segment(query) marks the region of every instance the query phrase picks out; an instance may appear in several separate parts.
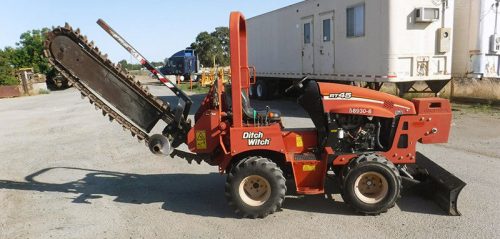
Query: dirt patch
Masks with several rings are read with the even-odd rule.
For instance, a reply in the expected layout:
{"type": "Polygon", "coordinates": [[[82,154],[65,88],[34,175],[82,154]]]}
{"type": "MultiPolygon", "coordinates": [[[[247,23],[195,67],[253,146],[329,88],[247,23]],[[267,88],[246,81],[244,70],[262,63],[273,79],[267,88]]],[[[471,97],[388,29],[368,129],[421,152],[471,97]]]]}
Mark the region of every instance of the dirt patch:
{"type": "MultiPolygon", "coordinates": [[[[393,209],[379,216],[364,216],[354,213],[335,193],[335,201],[322,195],[299,197],[288,195],[281,211],[262,220],[237,219],[226,203],[224,196],[225,177],[218,174],[218,169],[205,163],[191,165],[179,158],[159,157],[152,155],[143,143],[139,143],[115,123],[110,123],[85,100],[81,100],[78,90],[69,89],[42,96],[0,100],[0,136],[2,140],[0,176],[0,238],[170,238],[253,238],[257,229],[265,238],[328,238],[333,237],[361,238],[371,235],[375,238],[403,238],[415,236],[437,238],[496,238],[499,233],[498,199],[500,192],[494,189],[500,180],[500,119],[492,107],[454,106],[454,119],[449,144],[419,144],[419,150],[467,183],[459,199],[460,217],[445,217],[437,205],[416,195],[404,195],[393,209]],[[309,222],[313,222],[319,226],[312,231],[309,222]]],[[[296,128],[314,127],[307,114],[290,99],[268,101],[251,101],[254,108],[261,109],[267,105],[283,112],[283,126],[296,128]]],[[[163,86],[148,85],[152,93],[173,101],[178,99],[163,86]]],[[[203,95],[194,95],[195,102],[201,102],[203,95]]]]}

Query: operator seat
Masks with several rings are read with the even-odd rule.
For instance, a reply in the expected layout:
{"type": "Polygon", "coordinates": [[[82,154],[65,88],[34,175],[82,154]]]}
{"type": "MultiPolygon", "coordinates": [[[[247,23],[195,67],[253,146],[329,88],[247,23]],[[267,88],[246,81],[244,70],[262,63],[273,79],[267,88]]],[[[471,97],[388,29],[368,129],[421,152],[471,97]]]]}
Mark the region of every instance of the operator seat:
{"type": "MultiPolygon", "coordinates": [[[[241,91],[242,103],[243,119],[252,121],[257,120],[259,121],[266,120],[269,122],[277,122],[281,121],[281,112],[277,110],[268,109],[264,110],[256,110],[250,106],[250,101],[248,96],[245,91],[241,91]]],[[[225,99],[228,109],[232,112],[232,88],[230,84],[226,84],[225,87],[225,99]]]]}
{"type": "Polygon", "coordinates": [[[304,109],[309,115],[314,125],[317,130],[317,139],[319,148],[323,148],[326,143],[328,134],[327,133],[327,121],[325,116],[325,112],[323,107],[322,98],[318,84],[318,83],[313,80],[309,80],[304,84],[303,91],[302,95],[298,98],[298,102],[304,109]]]}

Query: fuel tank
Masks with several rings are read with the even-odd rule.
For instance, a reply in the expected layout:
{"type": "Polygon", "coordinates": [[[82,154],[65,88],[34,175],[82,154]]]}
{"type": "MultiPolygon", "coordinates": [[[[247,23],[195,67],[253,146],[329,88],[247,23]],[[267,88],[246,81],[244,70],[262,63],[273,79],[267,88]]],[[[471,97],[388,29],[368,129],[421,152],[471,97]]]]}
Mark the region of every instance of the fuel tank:
{"type": "Polygon", "coordinates": [[[415,106],[412,102],[386,93],[356,86],[332,83],[318,82],[319,88],[323,103],[324,111],[332,113],[349,114],[372,116],[392,118],[398,115],[416,114],[415,106]]]}

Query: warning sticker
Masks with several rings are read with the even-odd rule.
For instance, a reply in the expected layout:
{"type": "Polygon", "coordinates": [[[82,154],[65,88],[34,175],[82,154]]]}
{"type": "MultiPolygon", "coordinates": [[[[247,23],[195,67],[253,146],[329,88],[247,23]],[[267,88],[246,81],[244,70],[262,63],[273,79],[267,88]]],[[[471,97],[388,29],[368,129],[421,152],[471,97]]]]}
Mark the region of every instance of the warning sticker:
{"type": "Polygon", "coordinates": [[[303,143],[302,136],[300,135],[296,135],[296,147],[303,147],[303,143]]]}
{"type": "Polygon", "coordinates": [[[304,164],[303,166],[303,170],[304,172],[315,171],[316,167],[316,165],[314,165],[304,164]]]}
{"type": "Polygon", "coordinates": [[[196,131],[196,148],[200,150],[202,149],[206,149],[207,147],[206,135],[206,131],[204,130],[198,130],[200,131],[196,131]]]}

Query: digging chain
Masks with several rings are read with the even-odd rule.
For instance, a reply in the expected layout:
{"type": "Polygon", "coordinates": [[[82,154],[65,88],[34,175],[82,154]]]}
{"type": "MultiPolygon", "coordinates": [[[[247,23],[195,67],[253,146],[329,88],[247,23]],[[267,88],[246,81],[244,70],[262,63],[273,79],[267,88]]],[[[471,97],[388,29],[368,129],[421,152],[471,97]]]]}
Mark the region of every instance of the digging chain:
{"type": "MultiPolygon", "coordinates": [[[[124,131],[130,131],[132,136],[137,138],[140,141],[144,140],[147,146],[149,139],[148,134],[141,129],[137,127],[129,120],[124,117],[103,101],[84,84],[69,70],[59,63],[53,55],[50,49],[50,45],[55,37],[63,35],[70,38],[81,46],[83,51],[90,55],[97,61],[98,61],[110,71],[116,74],[121,81],[125,83],[145,97],[152,104],[163,112],[169,112],[169,105],[151,94],[146,87],[142,86],[140,82],[131,75],[118,64],[114,64],[108,59],[106,54],[102,54],[93,42],[89,42],[86,36],[80,34],[80,29],[73,30],[71,26],[66,23],[64,27],[58,27],[53,29],[47,34],[47,38],[44,44],[44,54],[48,59],[49,63],[64,77],[75,86],[74,87],[81,92],[82,99],[87,97],[90,103],[94,105],[97,110],[101,109],[103,116],[107,115],[110,121],[116,121],[122,126],[124,131]]],[[[164,119],[169,121],[172,119],[164,119]]]]}

